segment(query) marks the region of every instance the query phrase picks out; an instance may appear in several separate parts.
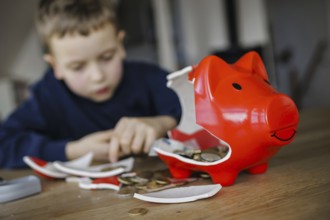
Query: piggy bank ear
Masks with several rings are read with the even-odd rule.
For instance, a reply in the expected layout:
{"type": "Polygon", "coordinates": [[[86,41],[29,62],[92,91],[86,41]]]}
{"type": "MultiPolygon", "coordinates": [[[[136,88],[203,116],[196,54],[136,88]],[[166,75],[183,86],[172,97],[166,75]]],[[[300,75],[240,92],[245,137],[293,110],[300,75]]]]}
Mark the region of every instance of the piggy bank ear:
{"type": "Polygon", "coordinates": [[[212,96],[215,91],[221,80],[225,78],[233,71],[231,66],[217,56],[207,56],[196,66],[195,66],[193,70],[189,75],[190,80],[194,81],[195,92],[203,96],[203,97],[211,95],[212,96]]]}
{"type": "Polygon", "coordinates": [[[259,76],[268,81],[268,76],[265,67],[261,58],[257,52],[253,51],[247,53],[243,56],[234,64],[235,68],[245,71],[251,72],[251,73],[259,75],[259,76]]]}

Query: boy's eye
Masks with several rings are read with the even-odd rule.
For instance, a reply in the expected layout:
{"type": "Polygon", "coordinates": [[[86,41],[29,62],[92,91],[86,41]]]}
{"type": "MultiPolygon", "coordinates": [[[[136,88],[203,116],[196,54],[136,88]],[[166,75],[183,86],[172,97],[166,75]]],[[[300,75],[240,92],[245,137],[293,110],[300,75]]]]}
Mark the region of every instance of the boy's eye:
{"type": "Polygon", "coordinates": [[[101,56],[101,58],[102,61],[107,61],[111,60],[114,56],[114,54],[108,54],[101,56]]]}
{"type": "Polygon", "coordinates": [[[84,64],[77,64],[70,67],[73,71],[79,71],[83,69],[84,68],[84,64]]]}

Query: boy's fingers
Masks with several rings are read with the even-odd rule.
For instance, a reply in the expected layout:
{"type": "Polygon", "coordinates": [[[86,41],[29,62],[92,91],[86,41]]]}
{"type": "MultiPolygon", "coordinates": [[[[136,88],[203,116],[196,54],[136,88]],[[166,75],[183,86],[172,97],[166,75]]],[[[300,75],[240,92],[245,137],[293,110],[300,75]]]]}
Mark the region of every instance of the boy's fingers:
{"type": "Polygon", "coordinates": [[[143,149],[143,142],[145,141],[146,135],[146,131],[143,129],[136,129],[136,130],[133,141],[132,142],[132,150],[135,154],[140,153],[143,149]]]}
{"type": "Polygon", "coordinates": [[[144,152],[147,153],[150,151],[151,146],[156,139],[156,135],[154,131],[154,130],[149,129],[147,132],[146,138],[144,146],[144,152]]]}
{"type": "Polygon", "coordinates": [[[115,136],[111,139],[109,147],[109,158],[111,162],[116,162],[118,160],[119,154],[119,141],[117,137],[115,136]]]}
{"type": "Polygon", "coordinates": [[[132,123],[127,123],[125,128],[122,132],[121,134],[117,134],[119,138],[119,143],[121,147],[121,148],[125,154],[130,154],[131,152],[131,147],[132,141],[135,135],[135,130],[137,129],[133,126],[136,126],[132,123]]]}
{"type": "Polygon", "coordinates": [[[125,128],[127,123],[127,119],[124,118],[120,120],[119,121],[116,125],[114,129],[115,134],[116,133],[120,133],[119,134],[123,132],[125,128]]]}
{"type": "Polygon", "coordinates": [[[94,138],[97,140],[102,140],[100,141],[105,140],[109,140],[111,137],[113,133],[113,130],[108,130],[104,131],[98,132],[94,134],[94,138]]]}
{"type": "Polygon", "coordinates": [[[122,118],[117,124],[114,130],[114,136],[115,134],[118,138],[119,144],[124,154],[130,154],[131,150],[130,149],[131,140],[133,135],[129,133],[131,124],[129,119],[125,118],[122,118]]]}

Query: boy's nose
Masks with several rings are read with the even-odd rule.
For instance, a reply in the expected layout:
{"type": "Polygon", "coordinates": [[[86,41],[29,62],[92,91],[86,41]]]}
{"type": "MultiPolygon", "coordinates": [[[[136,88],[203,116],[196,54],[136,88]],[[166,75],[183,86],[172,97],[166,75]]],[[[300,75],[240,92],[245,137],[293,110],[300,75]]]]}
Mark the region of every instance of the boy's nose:
{"type": "Polygon", "coordinates": [[[104,74],[101,68],[97,65],[93,65],[93,67],[91,69],[91,80],[94,81],[100,81],[104,79],[104,74]]]}

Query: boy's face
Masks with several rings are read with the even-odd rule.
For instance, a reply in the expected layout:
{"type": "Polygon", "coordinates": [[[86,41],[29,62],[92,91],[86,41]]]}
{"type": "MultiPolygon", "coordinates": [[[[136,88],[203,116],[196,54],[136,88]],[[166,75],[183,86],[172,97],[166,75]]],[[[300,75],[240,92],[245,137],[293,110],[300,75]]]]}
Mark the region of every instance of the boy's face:
{"type": "Polygon", "coordinates": [[[44,59],[53,66],[56,78],[64,81],[71,91],[80,96],[96,102],[106,101],[112,97],[117,87],[121,80],[122,74],[122,62],[126,55],[123,46],[124,31],[117,33],[112,25],[108,25],[98,30],[93,31],[87,36],[82,36],[78,34],[70,35],[66,35],[62,38],[52,37],[49,42],[52,54],[46,54],[44,59]]]}

